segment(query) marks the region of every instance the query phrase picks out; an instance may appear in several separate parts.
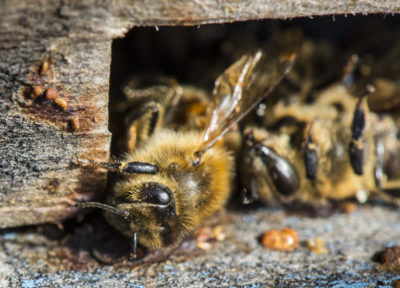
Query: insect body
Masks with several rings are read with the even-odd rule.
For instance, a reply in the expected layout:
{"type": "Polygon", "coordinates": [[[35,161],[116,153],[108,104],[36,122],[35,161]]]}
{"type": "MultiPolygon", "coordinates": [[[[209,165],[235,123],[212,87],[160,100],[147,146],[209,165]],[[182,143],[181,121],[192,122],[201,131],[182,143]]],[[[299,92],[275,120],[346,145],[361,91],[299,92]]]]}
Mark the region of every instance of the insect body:
{"type": "MultiPolygon", "coordinates": [[[[365,202],[371,193],[387,197],[388,194],[399,197],[400,187],[399,177],[387,168],[399,161],[398,154],[400,146],[397,136],[398,128],[391,117],[370,111],[367,100],[369,96],[355,97],[351,92],[345,81],[340,81],[314,93],[312,102],[296,93],[289,99],[283,99],[268,107],[268,111],[261,120],[261,126],[248,126],[245,132],[246,141],[243,147],[242,166],[247,167],[241,171],[242,181],[247,190],[246,201],[260,199],[267,203],[296,201],[304,203],[325,205],[330,200],[340,200],[355,197],[361,202],[365,202]]],[[[367,94],[376,93],[371,86],[367,94]]]]}
{"type": "MultiPolygon", "coordinates": [[[[197,102],[201,102],[202,97],[195,97],[191,100],[177,89],[166,98],[157,98],[146,93],[140,97],[141,106],[129,121],[130,129],[133,133],[128,133],[128,150],[134,150],[125,156],[123,162],[115,163],[99,163],[95,161],[85,161],[81,164],[97,165],[119,172],[123,176],[116,184],[107,201],[107,205],[95,202],[79,203],[78,207],[94,207],[104,209],[107,220],[125,235],[133,238],[134,255],[137,242],[151,249],[174,245],[183,237],[194,231],[202,221],[222,208],[230,195],[234,166],[232,153],[225,147],[223,136],[261,100],[268,94],[291,68],[295,59],[294,48],[285,53],[267,58],[260,50],[253,55],[245,55],[227,69],[216,81],[211,103],[206,107],[205,115],[199,123],[189,121],[179,130],[172,125],[167,126],[167,120],[171,114],[169,110],[186,101],[192,109],[197,102]]],[[[172,116],[183,113],[176,111],[172,116]]]]}
{"type": "Polygon", "coordinates": [[[111,224],[127,236],[132,236],[133,231],[138,232],[138,242],[150,248],[158,248],[168,246],[175,243],[184,236],[191,232],[206,218],[210,216],[223,207],[231,191],[231,180],[233,173],[233,159],[231,153],[218,144],[213,147],[202,156],[199,165],[193,166],[192,161],[195,152],[202,140],[202,134],[196,131],[186,132],[178,132],[166,129],[158,132],[151,136],[145,146],[139,147],[133,154],[128,154],[125,160],[129,162],[136,161],[143,163],[150,163],[157,168],[157,174],[142,174],[130,175],[115,185],[114,194],[110,199],[109,204],[123,211],[127,211],[133,216],[131,221],[121,221],[120,217],[113,213],[106,212],[106,217],[111,224]]]}

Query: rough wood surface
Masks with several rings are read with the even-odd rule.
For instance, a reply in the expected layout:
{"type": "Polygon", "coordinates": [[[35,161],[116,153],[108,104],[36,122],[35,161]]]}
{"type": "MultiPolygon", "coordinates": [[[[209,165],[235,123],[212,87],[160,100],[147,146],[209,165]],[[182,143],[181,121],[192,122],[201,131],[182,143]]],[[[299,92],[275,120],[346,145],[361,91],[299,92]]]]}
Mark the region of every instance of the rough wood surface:
{"type": "Polygon", "coordinates": [[[395,0],[383,1],[365,0],[361,1],[345,0],[332,1],[316,0],[285,0],[281,1],[267,0],[256,1],[250,0],[229,0],[225,1],[211,0],[194,0],[190,1],[184,0],[171,1],[165,0],[158,0],[136,1],[132,0],[130,1],[123,1],[126,5],[125,9],[118,11],[118,6],[115,15],[126,17],[133,25],[194,25],[210,23],[219,23],[257,19],[275,18],[288,18],[318,15],[349,14],[387,13],[391,14],[400,12],[400,3],[395,0]],[[143,9],[144,5],[148,8],[143,9]]]}
{"type": "Polygon", "coordinates": [[[95,21],[101,21],[92,15],[91,19],[92,23],[85,28],[85,18],[79,21],[73,20],[62,14],[60,7],[48,5],[43,1],[37,5],[30,5],[15,1],[10,1],[2,4],[0,26],[0,132],[2,136],[0,143],[0,227],[6,227],[58,221],[70,215],[74,211],[71,200],[78,198],[87,193],[93,194],[103,189],[106,179],[104,171],[75,169],[70,165],[78,157],[108,160],[110,136],[108,129],[108,89],[111,42],[112,36],[91,28],[96,27],[95,21]],[[40,98],[32,100],[29,95],[32,86],[57,88],[59,96],[69,103],[65,111],[53,101],[40,98]],[[70,121],[73,116],[79,117],[80,129],[74,132],[70,126],[70,121]],[[50,68],[44,75],[40,75],[41,64],[51,58],[50,68]]]}
{"type": "Polygon", "coordinates": [[[109,153],[110,135],[107,128],[108,114],[107,110],[111,45],[112,38],[121,37],[131,27],[145,25],[193,25],[265,18],[286,18],[327,14],[380,13],[399,13],[400,5],[398,0],[380,1],[369,0],[359,1],[346,0],[334,1],[270,1],[217,1],[213,0],[197,1],[134,0],[106,1],[24,1],[0,0],[0,131],[2,135],[0,149],[0,228],[57,221],[70,215],[74,210],[71,205],[71,200],[100,191],[105,184],[106,178],[104,171],[76,169],[70,166],[77,157],[107,160],[109,153]],[[68,109],[64,111],[52,101],[33,100],[28,97],[32,86],[57,87],[60,95],[68,101],[68,109]],[[42,76],[39,72],[41,63],[51,57],[51,68],[42,76]],[[74,115],[80,118],[80,129],[74,132],[68,124],[74,115]]]}

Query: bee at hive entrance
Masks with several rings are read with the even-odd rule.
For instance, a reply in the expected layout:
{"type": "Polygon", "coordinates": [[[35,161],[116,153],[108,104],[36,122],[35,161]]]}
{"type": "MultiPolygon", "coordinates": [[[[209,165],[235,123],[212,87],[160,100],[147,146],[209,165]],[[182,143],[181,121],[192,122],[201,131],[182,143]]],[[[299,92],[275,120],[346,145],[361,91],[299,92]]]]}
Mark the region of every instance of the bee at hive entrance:
{"type": "MultiPolygon", "coordinates": [[[[398,202],[400,187],[399,175],[396,168],[399,162],[398,115],[399,107],[399,68],[392,64],[400,54],[399,42],[391,37],[393,31],[389,29],[384,33],[361,37],[362,32],[357,34],[356,43],[346,43],[346,50],[337,43],[328,45],[326,42],[305,40],[299,53],[297,63],[282,83],[274,92],[257,110],[253,119],[246,123],[243,142],[240,167],[247,167],[239,174],[246,190],[245,201],[259,199],[265,202],[305,203],[317,206],[325,206],[336,200],[354,199],[362,203],[373,197],[385,198],[390,202],[398,202]]],[[[348,37],[355,37],[353,33],[348,37]]]]}
{"type": "MultiPolygon", "coordinates": [[[[314,205],[323,205],[332,200],[341,200],[354,197],[363,203],[372,191],[380,191],[382,196],[398,194],[397,177],[394,167],[398,162],[395,156],[398,150],[397,127],[393,115],[386,116],[370,107],[372,102],[387,97],[391,101],[390,109],[397,110],[395,92],[387,96],[387,88],[380,89],[375,72],[382,63],[368,60],[369,54],[350,57],[334,45],[307,40],[300,42],[297,30],[286,36],[287,29],[276,29],[252,23],[230,26],[235,28],[208,27],[189,32],[187,28],[164,34],[146,29],[130,34],[134,50],[128,58],[114,56],[111,77],[110,108],[110,129],[113,134],[113,153],[122,160],[105,163],[83,160],[80,164],[99,166],[116,172],[104,204],[96,202],[83,203],[78,206],[101,208],[112,226],[132,239],[134,257],[137,243],[152,249],[174,246],[183,238],[191,234],[208,218],[223,208],[234,190],[242,190],[245,203],[257,198],[270,203],[297,201],[314,205]],[[158,43],[164,36],[175,45],[165,46],[158,43]],[[243,190],[236,187],[236,179],[243,185],[243,190]],[[298,64],[289,73],[298,54],[298,64]],[[253,114],[249,112],[263,99],[253,114]],[[216,78],[213,93],[209,88],[216,78]],[[282,84],[273,90],[288,72],[282,84]],[[171,54],[166,57],[160,47],[171,54]],[[240,34],[236,29],[247,32],[240,34]]],[[[127,39],[123,46],[114,41],[113,53],[124,48],[131,47],[127,39]]],[[[387,85],[396,87],[396,83],[382,76],[387,85]]],[[[105,262],[101,255],[97,254],[97,258],[105,262]]]]}

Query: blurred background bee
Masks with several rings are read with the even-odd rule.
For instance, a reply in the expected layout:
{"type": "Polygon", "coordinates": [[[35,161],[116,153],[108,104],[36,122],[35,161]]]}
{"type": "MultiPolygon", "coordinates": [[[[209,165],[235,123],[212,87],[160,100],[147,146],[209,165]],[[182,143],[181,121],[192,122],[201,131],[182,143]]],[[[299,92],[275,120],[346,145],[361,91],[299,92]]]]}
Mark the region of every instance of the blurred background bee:
{"type": "Polygon", "coordinates": [[[254,108],[260,100],[266,97],[292,67],[300,41],[300,34],[292,33],[283,53],[273,54],[260,50],[252,54],[245,55],[235,62],[218,77],[211,97],[206,96],[201,90],[179,85],[170,79],[160,79],[158,85],[147,87],[145,79],[134,79],[123,88],[126,99],[123,104],[116,107],[128,128],[117,145],[126,152],[122,161],[106,163],[80,159],[80,165],[100,166],[120,174],[106,200],[106,204],[95,202],[78,203],[77,207],[88,208],[99,208],[105,210],[105,216],[109,223],[123,234],[133,239],[133,256],[135,256],[137,243],[152,249],[176,245],[181,239],[194,231],[206,219],[224,207],[233,189],[232,184],[235,168],[234,156],[227,143],[226,133],[254,108]]]}
{"type": "Polygon", "coordinates": [[[384,34],[360,46],[364,49],[353,47],[351,53],[357,52],[359,54],[340,53],[324,43],[305,41],[298,56],[298,62],[282,83],[266,101],[259,106],[245,128],[241,159],[240,179],[244,188],[243,201],[247,203],[258,199],[268,204],[287,203],[297,203],[310,204],[316,207],[328,206],[337,200],[354,199],[362,203],[375,196],[386,199],[391,202],[398,202],[400,195],[400,150],[398,117],[400,94],[399,67],[392,64],[400,55],[399,42],[391,39],[389,46],[384,34]],[[333,69],[340,59],[348,59],[341,69],[333,69]],[[321,71],[321,67],[329,67],[329,72],[321,71]],[[381,47],[384,42],[385,50],[375,48],[381,47]]]}

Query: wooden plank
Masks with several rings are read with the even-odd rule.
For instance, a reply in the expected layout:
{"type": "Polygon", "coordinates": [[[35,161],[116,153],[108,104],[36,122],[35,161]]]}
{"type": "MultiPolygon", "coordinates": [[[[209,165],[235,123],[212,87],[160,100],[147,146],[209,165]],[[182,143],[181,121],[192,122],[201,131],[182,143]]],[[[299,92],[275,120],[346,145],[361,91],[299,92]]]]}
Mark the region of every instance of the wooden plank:
{"type": "Polygon", "coordinates": [[[106,181],[105,171],[72,168],[71,164],[79,157],[107,160],[109,155],[110,134],[108,130],[108,90],[111,41],[111,36],[105,36],[100,32],[82,28],[83,22],[68,20],[60,14],[55,6],[45,5],[46,0],[37,5],[28,4],[23,1],[9,1],[2,11],[0,29],[0,132],[2,136],[0,142],[0,227],[7,227],[58,221],[74,213],[73,200],[91,196],[102,191],[106,181]],[[48,87],[55,87],[58,91],[58,97],[67,101],[67,107],[65,111],[53,101],[40,96],[34,100],[29,96],[33,85],[44,90],[48,87]],[[72,128],[70,122],[73,116],[79,117],[80,128],[75,132],[72,128]],[[51,59],[51,63],[47,71],[41,75],[42,63],[51,59]]]}

